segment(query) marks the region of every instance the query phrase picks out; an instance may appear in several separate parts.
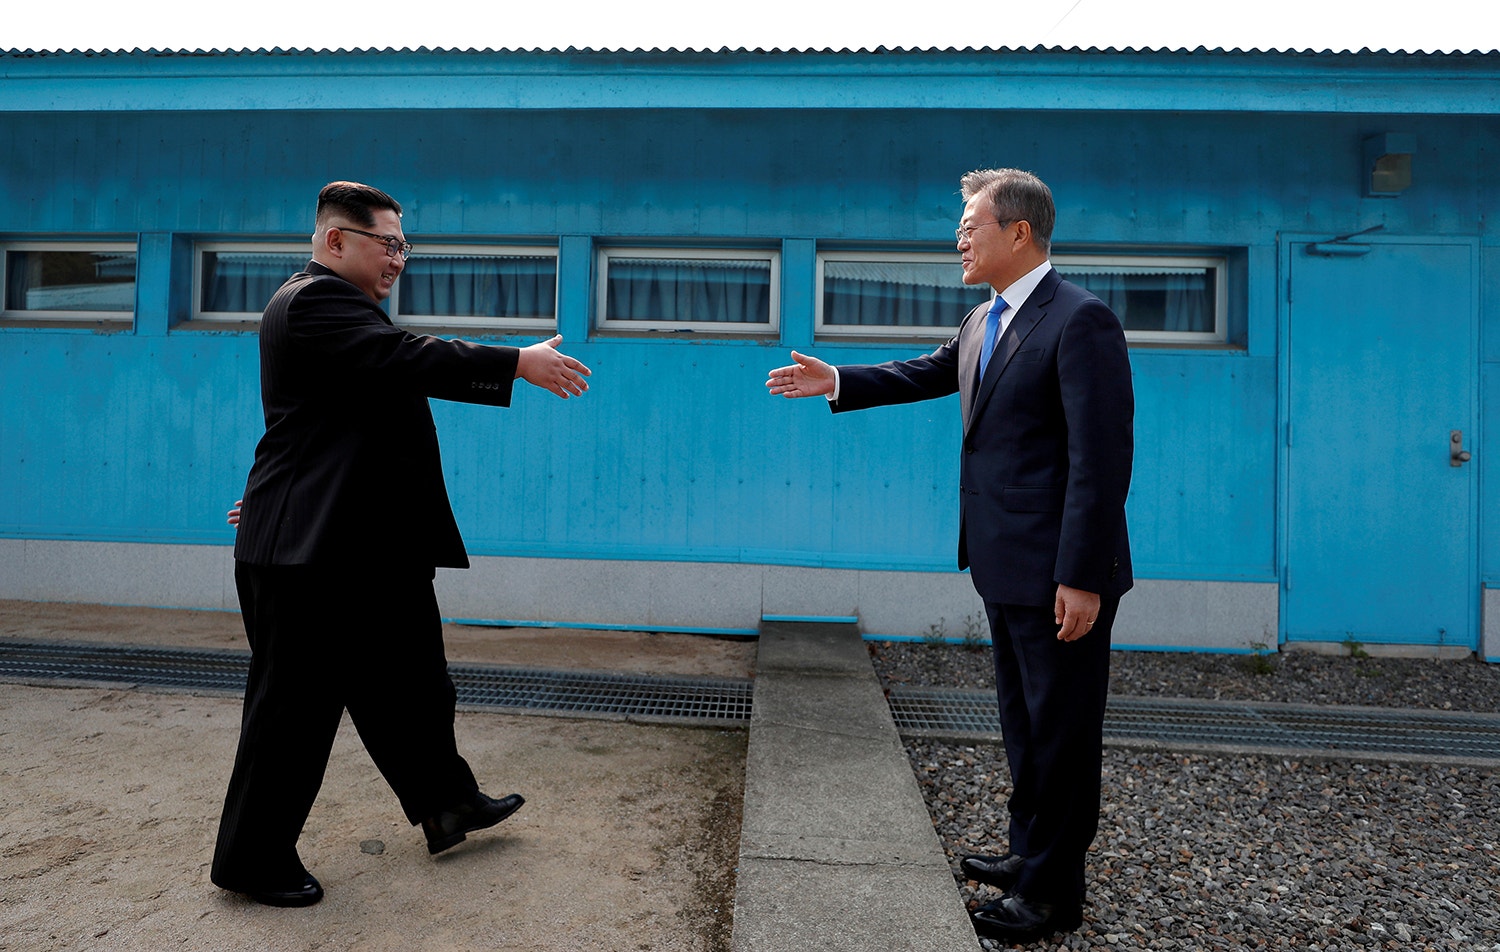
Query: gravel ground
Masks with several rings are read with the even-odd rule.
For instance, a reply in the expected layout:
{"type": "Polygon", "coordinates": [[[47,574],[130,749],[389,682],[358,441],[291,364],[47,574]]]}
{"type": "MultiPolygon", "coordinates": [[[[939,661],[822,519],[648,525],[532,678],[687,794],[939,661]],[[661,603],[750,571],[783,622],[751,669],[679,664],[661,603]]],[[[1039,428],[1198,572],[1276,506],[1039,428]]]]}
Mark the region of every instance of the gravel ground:
{"type": "MultiPolygon", "coordinates": [[[[1436,709],[1486,713],[1500,712],[1500,665],[1468,660],[1342,657],[1293,652],[1258,656],[1135,651],[1113,653],[1111,661],[1111,695],[1436,709]]],[[[993,670],[989,647],[870,642],[870,652],[878,674],[886,683],[993,690],[993,670]]]]}
{"type": "MultiPolygon", "coordinates": [[[[1141,950],[1437,950],[1500,952],[1500,770],[1490,767],[1335,758],[1171,753],[1110,748],[1104,752],[1104,813],[1089,862],[1090,889],[1082,928],[1031,948],[1141,950]]],[[[1256,675],[1245,656],[1115,653],[1111,686],[1114,694],[1411,707],[1494,712],[1500,695],[1500,667],[1461,661],[1335,658],[1297,654],[1267,657],[1273,671],[1256,675]]],[[[1000,747],[909,740],[906,747],[941,841],[954,867],[965,852],[1003,853],[1008,776],[1000,747]]],[[[870,646],[877,670],[887,682],[975,688],[992,687],[987,649],[905,644],[870,646]]],[[[997,895],[991,888],[960,881],[960,895],[970,908],[997,895]]]]}

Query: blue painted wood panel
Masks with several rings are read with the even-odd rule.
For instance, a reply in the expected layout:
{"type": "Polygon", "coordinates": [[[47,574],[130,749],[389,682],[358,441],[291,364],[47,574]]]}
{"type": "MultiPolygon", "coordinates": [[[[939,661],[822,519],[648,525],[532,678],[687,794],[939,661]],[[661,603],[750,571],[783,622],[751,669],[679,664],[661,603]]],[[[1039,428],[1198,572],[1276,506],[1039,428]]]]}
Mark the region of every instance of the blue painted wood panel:
{"type": "MultiPolygon", "coordinates": [[[[6,113],[0,144],[0,238],[149,236],[170,260],[139,293],[152,309],[121,334],[0,327],[0,535],[154,541],[229,541],[222,510],[239,492],[260,425],[254,336],[172,327],[192,274],[180,250],[197,238],[306,238],[317,188],[334,176],[370,180],[401,198],[413,240],[532,240],[563,244],[561,304],[569,349],[597,370],[592,393],[568,403],[523,387],[512,410],[437,406],[450,489],[470,548],[480,554],[769,561],[795,564],[939,569],[953,565],[958,420],[952,401],[834,417],[815,402],[770,399],[761,385],[794,345],[836,361],[871,361],[916,353],[920,346],[812,343],[811,255],[815,246],[951,248],[959,175],[972,167],[1003,164],[1032,168],[1051,183],[1059,205],[1058,247],[1075,251],[1154,246],[1218,249],[1231,258],[1231,350],[1136,350],[1137,465],[1128,509],[1141,577],[1269,580],[1275,578],[1278,411],[1276,240],[1285,229],[1342,233],[1377,224],[1402,235],[1484,234],[1485,211],[1500,207],[1500,179],[1487,158],[1500,150],[1500,131],[1486,118],[1401,116],[1402,128],[1421,142],[1412,194],[1397,200],[1362,199],[1358,179],[1360,140],[1387,120],[1359,115],[950,110],[423,110],[389,112],[6,113]],[[786,255],[783,340],[744,341],[590,337],[589,251],[597,242],[670,240],[780,247],[786,255]]],[[[1500,578],[1500,549],[1484,545],[1485,577],[1500,578]]],[[[1483,321],[1493,335],[1498,294],[1487,294],[1483,321]]],[[[1486,251],[1484,282],[1495,289],[1495,251],[1486,251]]],[[[1487,377],[1483,405],[1500,405],[1487,377]]],[[[1483,511],[1500,511],[1486,483],[1483,511]]]]}
{"type": "Polygon", "coordinates": [[[1376,238],[1364,256],[1311,256],[1304,245],[1292,244],[1288,258],[1292,297],[1286,344],[1291,437],[1287,451],[1286,515],[1287,537],[1282,624],[1287,640],[1477,645],[1478,589],[1473,503],[1476,473],[1472,465],[1451,465],[1450,432],[1460,430],[1466,447],[1473,446],[1475,413],[1477,324],[1472,242],[1399,242],[1376,238]]]}
{"type": "MultiPolygon", "coordinates": [[[[477,554],[737,560],[896,568],[950,568],[956,539],[957,407],[953,399],[834,417],[821,402],[774,399],[763,390],[765,371],[787,359],[780,345],[607,340],[568,348],[595,369],[594,387],[583,399],[563,401],[523,384],[508,411],[435,402],[450,492],[472,551],[477,554]]],[[[177,333],[163,339],[55,333],[0,334],[0,486],[0,532],[6,535],[146,541],[228,541],[222,510],[239,493],[260,426],[256,343],[253,335],[177,333]]],[[[1263,363],[1238,357],[1191,361],[1181,355],[1137,353],[1138,461],[1129,510],[1144,575],[1263,579],[1271,575],[1273,459],[1251,433],[1271,428],[1271,401],[1246,401],[1243,390],[1269,388],[1263,363]]],[[[829,359],[847,362],[913,353],[894,347],[883,353],[847,347],[817,349],[829,359]]]]}
{"type": "Polygon", "coordinates": [[[958,177],[969,168],[1005,164],[1036,170],[1052,185],[1059,205],[1058,242],[1071,246],[1167,244],[1239,248],[1271,244],[1278,230],[1346,232],[1379,223],[1396,234],[1472,234],[1479,208],[1496,207],[1500,191],[1486,160],[1500,145],[1495,124],[1451,116],[1403,117],[1403,126],[1420,142],[1417,194],[1395,201],[1360,197],[1360,144],[1373,122],[1356,116],[1257,116],[1004,112],[860,112],[686,111],[513,113],[456,111],[400,113],[373,127],[369,113],[9,114],[0,154],[0,234],[68,233],[131,235],[146,231],[222,236],[265,235],[304,238],[311,229],[311,197],[326,180],[340,176],[378,183],[407,204],[406,226],[414,238],[585,235],[612,237],[710,237],[722,240],[916,241],[951,247],[958,177]]]}
{"type": "MultiPolygon", "coordinates": [[[[514,412],[526,417],[524,432],[480,408],[444,407],[439,414],[448,465],[481,475],[450,484],[470,546],[488,554],[525,551],[560,556],[574,543],[599,554],[898,568],[952,568],[956,546],[958,411],[955,398],[834,417],[821,402],[773,399],[763,392],[765,370],[786,360],[779,348],[612,342],[573,349],[596,371],[595,387],[582,402],[558,403],[526,390],[514,412]],[[455,445],[455,431],[479,434],[455,445]]],[[[1130,502],[1132,530],[1146,576],[1267,580],[1274,577],[1274,452],[1267,439],[1247,439],[1246,433],[1274,431],[1274,400],[1245,400],[1243,389],[1269,390],[1275,367],[1242,358],[1192,363],[1177,355],[1137,354],[1138,464],[1130,502]]],[[[883,356],[819,347],[819,355],[843,362],[883,356]]]]}
{"type": "Polygon", "coordinates": [[[1479,403],[1480,432],[1474,452],[1474,462],[1480,487],[1478,507],[1479,553],[1481,575],[1487,588],[1500,587],[1500,459],[1493,463],[1489,459],[1490,448],[1500,446],[1500,315],[1495,314],[1500,301],[1500,246],[1493,244],[1481,248],[1479,297],[1481,309],[1479,403]]]}
{"type": "Polygon", "coordinates": [[[300,108],[335,111],[489,108],[514,110],[759,108],[780,110],[967,109],[977,102],[999,111],[1034,108],[1107,111],[1365,113],[1494,115],[1500,102],[1493,54],[1292,53],[1186,50],[1144,52],[992,49],[786,52],[742,51],[418,51],[172,53],[155,51],[50,55],[0,54],[0,111],[280,110],[295,102],[300,108]],[[373,90],[372,75],[386,82],[373,90]]]}
{"type": "Polygon", "coordinates": [[[162,338],[38,331],[0,333],[0,524],[6,536],[127,541],[225,542],[224,511],[242,485],[261,424],[256,338],[244,335],[162,338]]]}

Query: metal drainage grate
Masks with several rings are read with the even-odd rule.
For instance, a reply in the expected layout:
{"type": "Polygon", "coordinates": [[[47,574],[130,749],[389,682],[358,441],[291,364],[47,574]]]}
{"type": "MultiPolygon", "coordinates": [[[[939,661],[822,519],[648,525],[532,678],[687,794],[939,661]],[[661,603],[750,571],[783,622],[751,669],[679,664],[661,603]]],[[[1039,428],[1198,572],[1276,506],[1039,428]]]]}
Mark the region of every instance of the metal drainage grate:
{"type": "MultiPolygon", "coordinates": [[[[1413,710],[1324,707],[1114,697],[1109,700],[1105,721],[1105,739],[1121,741],[1153,741],[1165,744],[1206,745],[1393,753],[1500,760],[1500,715],[1435,712],[1413,710]]],[[[888,699],[897,726],[903,733],[932,732],[997,736],[1000,728],[994,693],[893,688],[888,699]]]]}
{"type": "Polygon", "coordinates": [[[245,686],[249,652],[175,649],[127,646],[10,642],[0,642],[0,677],[13,680],[44,681],[56,680],[97,682],[242,693],[245,686]]]}
{"type": "Polygon", "coordinates": [[[670,678],[503,668],[475,665],[449,666],[462,704],[521,710],[541,710],[574,714],[621,715],[638,718],[727,722],[749,722],[752,707],[753,683],[747,680],[670,678]]]}
{"type": "MultiPolygon", "coordinates": [[[[742,723],[750,719],[754,689],[751,680],[674,678],[519,669],[482,665],[449,665],[461,705],[492,709],[610,716],[678,722],[742,723]]],[[[249,652],[240,652],[101,645],[0,642],[0,679],[27,681],[85,681],[229,693],[243,693],[249,664],[249,652]]]]}

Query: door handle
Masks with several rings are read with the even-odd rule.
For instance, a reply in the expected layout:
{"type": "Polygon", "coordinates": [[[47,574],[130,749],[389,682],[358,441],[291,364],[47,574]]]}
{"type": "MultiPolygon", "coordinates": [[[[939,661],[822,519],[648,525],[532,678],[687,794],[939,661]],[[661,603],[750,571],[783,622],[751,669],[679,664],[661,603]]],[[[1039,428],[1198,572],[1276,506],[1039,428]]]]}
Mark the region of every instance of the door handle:
{"type": "Polygon", "coordinates": [[[1451,430],[1450,435],[1450,466],[1459,467],[1471,460],[1473,454],[1463,448],[1462,430],[1451,430]]]}

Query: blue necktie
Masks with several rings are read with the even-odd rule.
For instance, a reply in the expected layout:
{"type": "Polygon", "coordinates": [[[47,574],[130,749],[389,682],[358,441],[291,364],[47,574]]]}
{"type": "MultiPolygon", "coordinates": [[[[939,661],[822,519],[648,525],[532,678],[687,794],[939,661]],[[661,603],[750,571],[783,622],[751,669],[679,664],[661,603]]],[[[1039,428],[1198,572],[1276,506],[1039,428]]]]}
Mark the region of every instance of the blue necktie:
{"type": "Polygon", "coordinates": [[[1003,298],[997,295],[987,314],[985,331],[979,365],[979,374],[981,381],[987,368],[997,338],[1001,313],[1006,309],[1007,305],[1003,298]]]}

